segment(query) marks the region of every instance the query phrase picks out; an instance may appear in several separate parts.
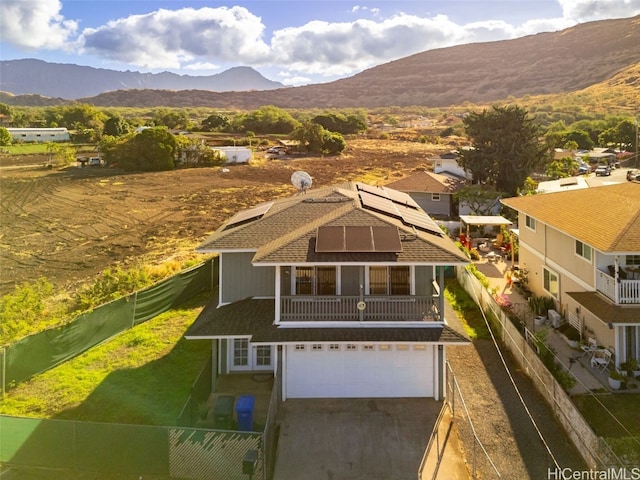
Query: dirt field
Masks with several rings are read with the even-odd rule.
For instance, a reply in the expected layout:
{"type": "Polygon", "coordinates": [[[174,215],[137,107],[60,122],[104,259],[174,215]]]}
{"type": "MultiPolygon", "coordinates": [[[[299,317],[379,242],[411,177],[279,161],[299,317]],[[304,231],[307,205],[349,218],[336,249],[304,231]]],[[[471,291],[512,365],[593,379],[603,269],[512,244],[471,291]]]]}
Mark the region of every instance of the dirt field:
{"type": "Polygon", "coordinates": [[[43,168],[41,159],[0,157],[0,294],[6,294],[16,284],[44,277],[65,291],[110,266],[132,264],[140,261],[160,263],[164,260],[194,256],[194,248],[234,212],[273,198],[296,194],[289,178],[295,170],[304,170],[312,175],[315,187],[356,179],[371,183],[392,181],[421,168],[431,168],[428,158],[444,150],[416,142],[384,141],[359,139],[348,141],[348,146],[341,157],[266,159],[258,154],[254,164],[229,166],[226,172],[219,168],[181,169],[169,172],[126,174],[99,167],[70,167],[60,170],[43,168]]]}

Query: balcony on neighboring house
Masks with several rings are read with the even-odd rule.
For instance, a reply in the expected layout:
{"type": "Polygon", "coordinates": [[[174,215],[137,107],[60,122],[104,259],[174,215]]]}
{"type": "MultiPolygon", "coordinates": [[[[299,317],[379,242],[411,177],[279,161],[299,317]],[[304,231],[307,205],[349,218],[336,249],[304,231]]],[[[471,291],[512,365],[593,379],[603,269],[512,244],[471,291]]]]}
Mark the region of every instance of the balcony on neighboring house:
{"type": "Polygon", "coordinates": [[[617,304],[640,304],[640,269],[637,275],[633,269],[627,269],[619,268],[619,279],[616,283],[615,277],[609,273],[600,270],[596,270],[596,289],[617,304]]]}
{"type": "Polygon", "coordinates": [[[294,295],[296,296],[281,296],[280,305],[280,321],[284,322],[291,321],[332,321],[355,322],[371,321],[392,322],[421,322],[426,321],[441,322],[438,303],[433,297],[427,296],[402,295],[386,296],[312,296],[294,295]]]}

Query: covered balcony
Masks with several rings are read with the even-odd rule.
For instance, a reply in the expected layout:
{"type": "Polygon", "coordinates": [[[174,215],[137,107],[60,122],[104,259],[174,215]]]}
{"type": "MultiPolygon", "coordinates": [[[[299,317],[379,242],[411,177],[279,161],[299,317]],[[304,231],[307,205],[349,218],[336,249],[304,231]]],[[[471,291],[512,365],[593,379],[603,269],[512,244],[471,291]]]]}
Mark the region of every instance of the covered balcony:
{"type": "Polygon", "coordinates": [[[617,304],[640,304],[640,270],[624,268],[620,268],[618,273],[619,279],[617,283],[614,276],[615,272],[607,272],[600,270],[596,270],[596,289],[617,304]]]}
{"type": "Polygon", "coordinates": [[[439,313],[438,298],[427,296],[404,295],[382,296],[384,295],[368,296],[316,296],[297,295],[293,296],[280,296],[280,321],[335,321],[358,322],[378,321],[385,322],[416,322],[429,321],[438,322],[442,321],[439,313]]]}

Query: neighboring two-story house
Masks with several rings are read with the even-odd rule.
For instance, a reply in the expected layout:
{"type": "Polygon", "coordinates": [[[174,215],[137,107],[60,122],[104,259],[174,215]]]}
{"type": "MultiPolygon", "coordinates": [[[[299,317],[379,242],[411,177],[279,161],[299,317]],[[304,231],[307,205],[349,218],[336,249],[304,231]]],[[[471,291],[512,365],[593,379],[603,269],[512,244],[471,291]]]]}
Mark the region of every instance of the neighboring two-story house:
{"type": "Polygon", "coordinates": [[[640,359],[640,184],[633,182],[584,189],[504,199],[502,203],[518,211],[519,237],[519,265],[528,270],[529,287],[535,294],[552,296],[557,302],[557,309],[587,337],[595,337],[598,344],[610,349],[615,355],[616,366],[630,358],[640,359]]]}
{"type": "Polygon", "coordinates": [[[444,398],[446,346],[469,343],[463,332],[451,328],[444,316],[444,268],[467,264],[467,259],[429,216],[407,195],[395,190],[350,182],[332,188],[310,189],[303,194],[262,204],[234,215],[197,249],[201,252],[219,254],[219,289],[217,297],[204,309],[185,335],[189,339],[211,339],[213,347],[212,361],[217,374],[252,371],[270,371],[282,376],[282,398],[425,397],[444,398]]]}

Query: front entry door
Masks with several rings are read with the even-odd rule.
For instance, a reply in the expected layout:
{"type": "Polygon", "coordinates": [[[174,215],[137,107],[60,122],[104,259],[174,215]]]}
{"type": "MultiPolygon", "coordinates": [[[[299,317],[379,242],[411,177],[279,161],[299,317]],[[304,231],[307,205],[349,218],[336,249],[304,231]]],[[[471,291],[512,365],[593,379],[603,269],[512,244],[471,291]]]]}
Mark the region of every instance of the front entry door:
{"type": "Polygon", "coordinates": [[[235,371],[273,370],[272,361],[272,346],[266,345],[251,345],[248,339],[235,339],[231,342],[230,355],[230,370],[235,371]]]}

